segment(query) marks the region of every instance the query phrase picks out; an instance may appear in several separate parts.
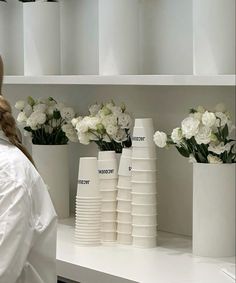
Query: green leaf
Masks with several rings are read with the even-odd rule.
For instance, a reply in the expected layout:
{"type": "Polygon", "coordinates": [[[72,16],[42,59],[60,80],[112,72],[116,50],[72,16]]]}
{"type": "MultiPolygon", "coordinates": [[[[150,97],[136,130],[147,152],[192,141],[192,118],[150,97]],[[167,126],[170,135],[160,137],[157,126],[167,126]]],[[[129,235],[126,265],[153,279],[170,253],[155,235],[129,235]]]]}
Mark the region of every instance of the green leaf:
{"type": "Polygon", "coordinates": [[[176,145],[176,148],[181,155],[187,158],[189,157],[189,152],[185,149],[182,147],[177,147],[176,145]]]}
{"type": "Polygon", "coordinates": [[[222,131],[222,136],[224,140],[228,137],[229,134],[228,125],[226,124],[222,131]]]}
{"type": "Polygon", "coordinates": [[[57,120],[61,118],[61,116],[60,111],[56,110],[54,110],[53,114],[53,118],[57,120]]]}
{"type": "Polygon", "coordinates": [[[24,131],[25,130],[29,132],[33,132],[33,131],[30,127],[26,126],[28,127],[24,127],[24,131]]]}

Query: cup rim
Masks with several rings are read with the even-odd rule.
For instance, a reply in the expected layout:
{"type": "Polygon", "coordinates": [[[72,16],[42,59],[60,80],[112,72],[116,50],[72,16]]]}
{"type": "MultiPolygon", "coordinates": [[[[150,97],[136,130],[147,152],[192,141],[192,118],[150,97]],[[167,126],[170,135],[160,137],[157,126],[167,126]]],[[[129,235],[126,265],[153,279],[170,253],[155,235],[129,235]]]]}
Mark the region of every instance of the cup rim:
{"type": "Polygon", "coordinates": [[[132,187],[129,187],[117,186],[118,190],[119,189],[125,190],[132,191],[132,187]]]}
{"type": "Polygon", "coordinates": [[[155,161],[158,159],[156,158],[137,158],[132,156],[132,161],[155,161]]]}
{"type": "Polygon", "coordinates": [[[113,190],[102,190],[101,188],[100,192],[117,192],[117,189],[113,190]]]}
{"type": "Polygon", "coordinates": [[[130,215],[132,214],[128,211],[115,210],[119,213],[125,213],[130,215]]]}
{"type": "Polygon", "coordinates": [[[76,199],[86,201],[90,201],[99,202],[101,199],[101,197],[81,197],[77,195],[76,198],[76,199]]]}
{"type": "Polygon", "coordinates": [[[116,210],[101,210],[101,214],[104,213],[116,213],[116,210]]]}
{"type": "Polygon", "coordinates": [[[112,233],[116,234],[118,232],[115,230],[101,230],[101,233],[108,233],[112,234],[112,233]]]}
{"type": "Polygon", "coordinates": [[[80,160],[97,160],[97,157],[80,157],[80,160]]]}
{"type": "Polygon", "coordinates": [[[132,214],[134,213],[130,214],[135,217],[154,217],[155,215],[155,217],[159,215],[157,214],[144,215],[142,214],[132,214]]]}
{"type": "Polygon", "coordinates": [[[129,222],[117,221],[118,225],[119,224],[132,225],[132,222],[129,222]]]}
{"type": "Polygon", "coordinates": [[[138,172],[141,173],[139,172],[145,173],[143,172],[148,173],[154,173],[158,171],[156,170],[141,170],[131,169],[131,172],[138,172]]]}
{"type": "Polygon", "coordinates": [[[132,224],[133,227],[144,228],[152,227],[156,227],[157,229],[158,225],[159,224],[151,225],[142,225],[132,224]]]}
{"type": "Polygon", "coordinates": [[[152,239],[156,238],[156,240],[158,235],[152,236],[140,236],[133,234],[132,233],[132,237],[137,238],[145,238],[152,239]]]}
{"type": "Polygon", "coordinates": [[[141,193],[133,192],[132,190],[131,194],[134,195],[140,195],[145,196],[156,195],[157,197],[157,193],[141,193]]]}
{"type": "Polygon", "coordinates": [[[102,203],[107,203],[111,202],[112,203],[116,203],[118,201],[116,200],[102,200],[102,203]]]}
{"type": "Polygon", "coordinates": [[[126,235],[128,235],[132,237],[132,234],[123,232],[117,231],[117,234],[126,235]]]}
{"type": "Polygon", "coordinates": [[[116,221],[108,220],[101,220],[101,223],[116,223],[116,221]]]}
{"type": "Polygon", "coordinates": [[[142,207],[146,206],[150,206],[157,207],[157,204],[142,204],[132,203],[134,202],[130,203],[133,205],[131,206],[142,206],[142,207]]]}
{"type": "Polygon", "coordinates": [[[133,202],[130,200],[119,198],[117,198],[117,201],[122,202],[131,202],[129,203],[133,202]]]}
{"type": "Polygon", "coordinates": [[[155,184],[158,182],[154,181],[156,182],[146,181],[131,181],[131,184],[145,184],[149,185],[151,184],[155,184]]]}

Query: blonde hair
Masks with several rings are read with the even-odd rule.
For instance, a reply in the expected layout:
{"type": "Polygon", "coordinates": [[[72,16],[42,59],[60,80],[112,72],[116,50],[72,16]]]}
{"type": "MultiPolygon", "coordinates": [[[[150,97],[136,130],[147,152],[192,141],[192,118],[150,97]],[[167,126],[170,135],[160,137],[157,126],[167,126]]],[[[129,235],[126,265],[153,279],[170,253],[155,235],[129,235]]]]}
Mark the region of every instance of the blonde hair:
{"type": "MultiPolygon", "coordinates": [[[[10,105],[8,101],[1,95],[0,96],[0,127],[5,134],[11,144],[12,144],[21,150],[32,163],[34,166],[34,162],[31,156],[27,150],[23,145],[20,140],[17,134],[17,131],[16,122],[12,114],[12,110],[10,105]]],[[[3,63],[0,55],[0,95],[1,93],[3,77],[3,63]]]]}

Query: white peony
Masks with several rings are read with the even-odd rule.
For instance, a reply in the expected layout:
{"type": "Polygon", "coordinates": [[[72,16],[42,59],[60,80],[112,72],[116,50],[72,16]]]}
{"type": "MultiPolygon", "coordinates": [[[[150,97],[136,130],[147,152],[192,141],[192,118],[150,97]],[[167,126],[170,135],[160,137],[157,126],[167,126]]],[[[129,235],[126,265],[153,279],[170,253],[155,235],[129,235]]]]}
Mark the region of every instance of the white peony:
{"type": "Polygon", "coordinates": [[[215,125],[216,119],[216,117],[214,113],[212,112],[210,112],[206,111],[202,116],[202,121],[203,125],[204,125],[210,128],[215,125]]]}
{"type": "Polygon", "coordinates": [[[180,144],[181,141],[183,137],[181,128],[177,127],[179,128],[176,128],[172,131],[171,138],[174,143],[179,144],[180,144]]]}
{"type": "Polygon", "coordinates": [[[90,142],[90,137],[89,133],[80,133],[79,135],[78,133],[78,138],[81,144],[88,145],[90,142]]]}
{"type": "Polygon", "coordinates": [[[118,124],[120,125],[121,129],[127,129],[131,128],[132,124],[132,120],[129,114],[124,113],[120,113],[118,116],[118,124]]]}
{"type": "Polygon", "coordinates": [[[75,112],[74,112],[73,108],[69,107],[64,107],[64,108],[60,110],[61,116],[61,117],[67,121],[71,121],[75,116],[75,112]]]}
{"type": "Polygon", "coordinates": [[[92,130],[96,130],[97,129],[97,125],[100,123],[100,119],[97,117],[89,117],[89,119],[87,119],[88,128],[92,130]]]}
{"type": "Polygon", "coordinates": [[[37,112],[33,112],[27,120],[27,126],[28,126],[33,130],[35,130],[39,127],[37,126],[43,125],[46,121],[46,115],[45,113],[37,112]]]}
{"type": "Polygon", "coordinates": [[[193,154],[190,154],[189,159],[189,163],[197,163],[197,162],[193,154]]]}
{"type": "Polygon", "coordinates": [[[189,139],[197,134],[199,127],[200,121],[197,119],[193,117],[188,117],[183,120],[181,125],[183,136],[189,139]]]}
{"type": "Polygon", "coordinates": [[[101,120],[101,122],[104,126],[106,129],[109,125],[113,125],[113,126],[117,125],[117,117],[111,114],[106,116],[101,120]]]}
{"type": "Polygon", "coordinates": [[[229,143],[225,145],[224,144],[222,141],[220,144],[217,144],[211,143],[208,148],[208,151],[210,151],[219,155],[226,151],[228,152],[229,151],[231,147],[229,143]]]}
{"type": "Polygon", "coordinates": [[[36,112],[40,112],[45,113],[47,108],[47,105],[43,104],[37,104],[33,106],[33,111],[36,112]]]}
{"type": "Polygon", "coordinates": [[[76,126],[82,119],[82,117],[76,117],[78,118],[74,118],[71,120],[71,124],[74,125],[72,126],[76,128],[76,126]]]}
{"type": "Polygon", "coordinates": [[[167,145],[167,137],[166,133],[158,131],[154,134],[154,135],[153,139],[155,143],[158,147],[163,148],[167,145]]]}
{"type": "Polygon", "coordinates": [[[211,164],[222,164],[223,162],[219,157],[209,154],[207,157],[208,162],[211,164]]]}
{"type": "Polygon", "coordinates": [[[15,108],[20,111],[22,111],[24,108],[26,103],[24,102],[26,101],[21,100],[19,101],[17,101],[15,105],[15,108]]]}
{"type": "Polygon", "coordinates": [[[80,134],[88,132],[88,128],[89,129],[87,120],[91,118],[87,116],[88,117],[85,117],[80,121],[77,123],[76,128],[76,129],[78,132],[80,134]]]}
{"type": "Polygon", "coordinates": [[[216,120],[216,124],[215,122],[216,127],[224,127],[228,122],[228,118],[224,113],[220,112],[216,112],[215,114],[217,119],[216,120]]]}
{"type": "Polygon", "coordinates": [[[32,114],[33,110],[32,106],[28,104],[24,107],[23,111],[28,118],[31,114],[32,114]]]}
{"type": "Polygon", "coordinates": [[[112,137],[116,135],[118,130],[118,127],[114,125],[110,124],[108,126],[107,124],[106,130],[107,134],[112,137]]]}
{"type": "Polygon", "coordinates": [[[210,143],[211,139],[211,129],[205,126],[200,126],[199,129],[198,133],[195,135],[195,139],[198,145],[199,144],[206,144],[210,143]]]}
{"type": "Polygon", "coordinates": [[[18,123],[26,123],[27,119],[27,117],[25,113],[24,112],[20,112],[18,115],[17,120],[18,123]]]}
{"type": "Polygon", "coordinates": [[[91,105],[89,108],[90,115],[94,116],[97,115],[102,106],[100,105],[102,104],[93,104],[95,105],[91,105]]]}

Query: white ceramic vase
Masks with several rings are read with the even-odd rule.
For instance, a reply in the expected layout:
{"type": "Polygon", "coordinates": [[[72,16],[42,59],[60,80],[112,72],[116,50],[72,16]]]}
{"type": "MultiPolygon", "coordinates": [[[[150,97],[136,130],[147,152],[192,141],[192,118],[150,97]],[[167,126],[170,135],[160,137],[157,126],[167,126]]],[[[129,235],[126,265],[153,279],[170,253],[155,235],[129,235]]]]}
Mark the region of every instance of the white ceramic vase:
{"type": "Polygon", "coordinates": [[[24,74],[29,76],[46,75],[55,75],[60,74],[60,16],[59,3],[53,2],[31,2],[23,4],[23,17],[24,39],[24,74]]]}
{"type": "Polygon", "coordinates": [[[51,198],[59,218],[65,218],[69,217],[69,172],[68,149],[68,145],[32,145],[32,155],[38,170],[48,187],[51,198]]]}
{"type": "Polygon", "coordinates": [[[215,257],[220,257],[235,256],[235,171],[236,167],[235,164],[206,164],[196,163],[193,167],[193,254],[200,256],[215,257]]]}
{"type": "Polygon", "coordinates": [[[193,0],[193,26],[194,58],[194,75],[219,74],[235,74],[235,0],[193,0]]]}

